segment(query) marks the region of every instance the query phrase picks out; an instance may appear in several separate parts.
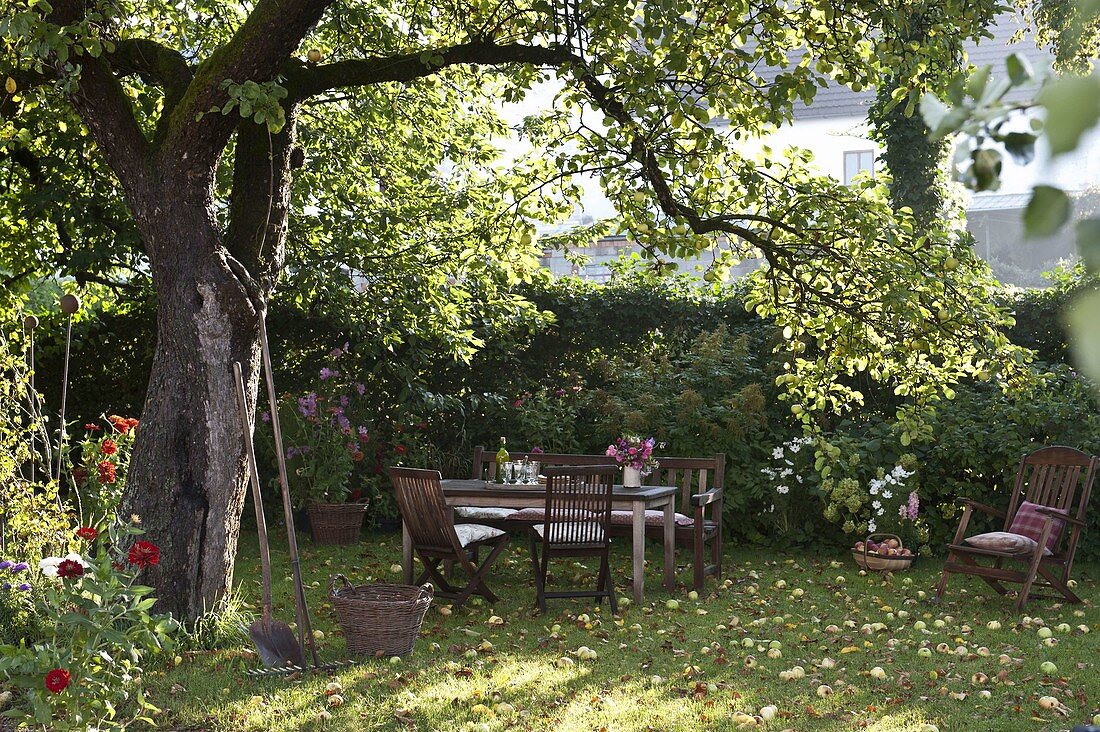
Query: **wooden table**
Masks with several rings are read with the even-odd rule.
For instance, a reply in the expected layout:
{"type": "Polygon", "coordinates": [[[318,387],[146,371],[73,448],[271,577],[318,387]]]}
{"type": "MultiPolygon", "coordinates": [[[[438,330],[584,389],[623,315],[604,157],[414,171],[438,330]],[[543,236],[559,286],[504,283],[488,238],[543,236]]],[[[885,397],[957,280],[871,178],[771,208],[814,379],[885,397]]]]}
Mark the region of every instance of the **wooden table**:
{"type": "MultiPolygon", "coordinates": [[[[617,484],[613,489],[612,510],[632,510],[633,597],[635,602],[642,602],[644,586],[645,515],[646,509],[663,509],[664,569],[664,584],[670,590],[675,588],[675,504],[678,488],[674,486],[645,486],[638,488],[627,488],[617,484]]],[[[483,480],[446,479],[442,481],[444,495],[448,506],[502,507],[516,509],[545,507],[545,486],[502,485],[489,483],[483,480]]],[[[413,577],[413,556],[411,539],[403,522],[403,547],[402,562],[405,584],[411,584],[413,577]]]]}

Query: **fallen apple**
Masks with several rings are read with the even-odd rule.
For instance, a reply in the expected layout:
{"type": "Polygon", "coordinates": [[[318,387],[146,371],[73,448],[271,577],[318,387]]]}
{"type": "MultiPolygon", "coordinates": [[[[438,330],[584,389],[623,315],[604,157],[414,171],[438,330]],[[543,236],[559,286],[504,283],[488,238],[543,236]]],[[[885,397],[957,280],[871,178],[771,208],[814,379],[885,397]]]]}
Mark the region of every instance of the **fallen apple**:
{"type": "Polygon", "coordinates": [[[1057,673],[1057,666],[1053,662],[1049,661],[1045,661],[1040,664],[1040,669],[1044,674],[1048,675],[1052,675],[1057,673]]]}

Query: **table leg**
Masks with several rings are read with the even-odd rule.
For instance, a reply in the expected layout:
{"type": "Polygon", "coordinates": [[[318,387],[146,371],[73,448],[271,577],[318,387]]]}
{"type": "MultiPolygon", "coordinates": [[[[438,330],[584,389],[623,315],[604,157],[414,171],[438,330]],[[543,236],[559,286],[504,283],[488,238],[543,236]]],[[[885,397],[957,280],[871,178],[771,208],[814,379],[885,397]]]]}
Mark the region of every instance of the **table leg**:
{"type": "Polygon", "coordinates": [[[641,603],[643,599],[644,583],[645,526],[645,506],[643,501],[634,501],[633,506],[633,526],[632,539],[633,569],[633,595],[635,603],[641,603]]]}
{"type": "Polygon", "coordinates": [[[666,588],[670,591],[674,591],[676,582],[675,561],[675,499],[671,497],[664,507],[663,525],[664,535],[664,579],[666,588]]]}
{"type": "Polygon", "coordinates": [[[413,580],[413,560],[412,539],[404,520],[402,520],[402,559],[403,581],[405,585],[411,585],[413,580]]]}

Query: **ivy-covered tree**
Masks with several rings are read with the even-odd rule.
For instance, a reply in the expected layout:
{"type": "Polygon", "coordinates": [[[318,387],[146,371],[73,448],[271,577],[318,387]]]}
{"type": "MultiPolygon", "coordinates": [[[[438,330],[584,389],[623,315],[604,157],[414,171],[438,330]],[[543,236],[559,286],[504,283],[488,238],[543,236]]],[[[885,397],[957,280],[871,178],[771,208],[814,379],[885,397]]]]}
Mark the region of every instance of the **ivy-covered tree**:
{"type": "Polygon", "coordinates": [[[950,175],[948,161],[950,146],[946,139],[932,137],[916,107],[914,88],[923,91],[942,88],[961,70],[964,55],[963,44],[966,40],[991,36],[985,26],[1001,7],[992,3],[959,3],[952,0],[916,0],[893,4],[883,31],[883,38],[890,51],[889,72],[878,87],[869,115],[875,139],[883,144],[883,158],[891,177],[889,183],[890,197],[896,211],[908,206],[919,227],[926,228],[945,216],[955,218],[956,212],[950,211],[950,175]],[[971,21],[954,32],[947,31],[959,16],[968,13],[971,21]]]}
{"type": "MultiPolygon", "coordinates": [[[[892,11],[876,0],[580,2],[493,0],[425,5],[404,0],[256,0],[252,3],[39,0],[4,4],[0,141],[8,174],[0,255],[11,279],[60,272],[118,285],[149,279],[158,301],[157,348],[128,487],[127,505],[162,546],[162,562],[148,574],[164,608],[191,617],[218,599],[229,585],[245,488],[242,432],[233,416],[232,361],[244,364],[253,409],[257,393],[258,320],[283,272],[328,288],[357,288],[375,303],[454,336],[447,359],[475,345],[463,325],[463,304],[482,297],[509,300],[505,290],[536,267],[533,222],[562,219],[578,197],[577,174],[594,174],[617,207],[618,221],[662,270],[670,257],[713,250],[712,280],[742,257],[760,257],[767,263],[750,281],[749,307],[777,319],[789,341],[786,384],[801,418],[860,399],[859,379],[872,377],[920,399],[944,392],[962,374],[994,375],[1005,367],[988,357],[1005,343],[997,328],[1006,318],[986,297],[992,285],[967,249],[935,227],[918,232],[909,218],[892,214],[884,189],[872,183],[849,188],[811,174],[806,153],[748,155],[739,142],[790,121],[795,101],[812,102],[816,89],[831,83],[865,87],[889,75],[916,100],[919,86],[896,76],[881,32],[892,11]],[[560,90],[518,130],[536,152],[508,166],[496,147],[505,130],[499,108],[553,79],[560,90]],[[397,268],[406,286],[372,290],[377,268],[397,268]]],[[[936,32],[969,34],[974,15],[943,16],[936,32]]],[[[394,332],[386,336],[395,346],[411,334],[394,332]]]]}

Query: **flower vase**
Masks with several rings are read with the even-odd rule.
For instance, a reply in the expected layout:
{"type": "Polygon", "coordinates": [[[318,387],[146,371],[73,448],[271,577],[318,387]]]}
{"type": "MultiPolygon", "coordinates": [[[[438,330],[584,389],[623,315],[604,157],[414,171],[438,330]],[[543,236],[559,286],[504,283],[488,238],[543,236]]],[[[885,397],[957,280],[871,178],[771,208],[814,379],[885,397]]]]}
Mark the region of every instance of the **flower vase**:
{"type": "Polygon", "coordinates": [[[629,466],[624,466],[623,482],[623,486],[629,488],[639,487],[642,485],[641,480],[641,472],[639,469],[629,466]]]}

